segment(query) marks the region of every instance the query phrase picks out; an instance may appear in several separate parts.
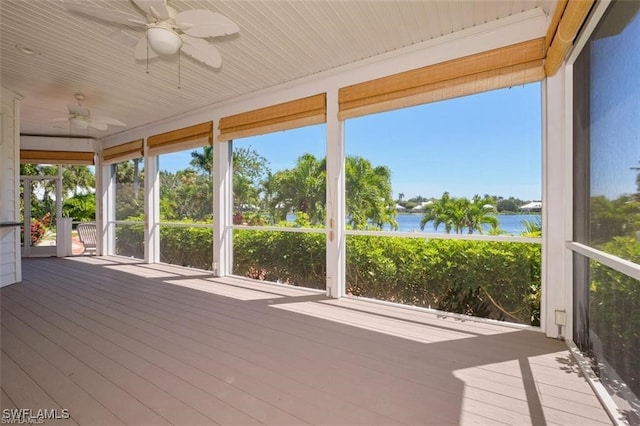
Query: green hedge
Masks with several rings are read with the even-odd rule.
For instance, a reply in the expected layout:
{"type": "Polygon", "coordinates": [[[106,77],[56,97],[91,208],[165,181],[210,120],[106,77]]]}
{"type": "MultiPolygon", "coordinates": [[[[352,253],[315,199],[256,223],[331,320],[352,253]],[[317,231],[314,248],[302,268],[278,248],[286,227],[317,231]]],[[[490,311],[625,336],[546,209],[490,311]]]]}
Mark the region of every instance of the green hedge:
{"type": "Polygon", "coordinates": [[[307,233],[272,231],[235,230],[233,236],[234,247],[233,258],[233,274],[270,281],[290,284],[319,289],[326,289],[326,260],[325,233],[307,233]]]}
{"type": "Polygon", "coordinates": [[[430,307],[446,311],[529,324],[539,325],[541,248],[539,244],[505,242],[492,242],[461,240],[430,240],[393,237],[347,236],[347,284],[349,293],[377,299],[412,305],[430,307]]]}
{"type": "MultiPolygon", "coordinates": [[[[640,395],[640,361],[637,356],[640,349],[640,282],[629,276],[616,271],[599,262],[590,261],[590,270],[589,328],[599,337],[601,353],[592,355],[602,356],[631,389],[636,395],[640,395]]],[[[611,241],[601,245],[598,249],[640,265],[640,244],[634,237],[614,237],[611,241]]],[[[596,365],[602,366],[601,362],[596,365]]]]}
{"type": "MultiPolygon", "coordinates": [[[[428,240],[397,237],[347,236],[346,268],[347,290],[349,294],[412,305],[430,307],[447,311],[529,324],[539,325],[541,248],[540,244],[449,240],[428,240]]],[[[237,230],[234,234],[234,274],[321,289],[325,289],[326,259],[324,234],[313,234],[266,231],[237,230]]]]}
{"type": "MultiPolygon", "coordinates": [[[[211,270],[213,261],[212,230],[205,228],[195,228],[160,226],[160,260],[166,263],[207,270],[211,270]]],[[[144,229],[142,225],[117,225],[116,230],[116,254],[129,257],[144,259],[144,229]]]]}
{"type": "MultiPolygon", "coordinates": [[[[530,243],[496,242],[433,239],[429,240],[397,237],[357,236],[347,236],[347,290],[350,294],[412,305],[430,307],[447,311],[528,324],[539,325],[541,245],[530,243]]],[[[251,278],[321,289],[325,289],[326,263],[325,234],[250,230],[234,230],[233,273],[251,278]]],[[[163,262],[205,269],[211,269],[212,236],[210,229],[161,227],[161,258],[163,262]]],[[[141,250],[142,227],[130,226],[117,230],[118,246],[129,251],[141,250]]]]}
{"type": "Polygon", "coordinates": [[[160,259],[162,262],[205,270],[211,270],[213,261],[213,233],[212,229],[202,228],[191,228],[160,226],[160,259]]]}
{"type": "Polygon", "coordinates": [[[142,259],[144,258],[144,229],[143,225],[117,225],[115,229],[116,239],[116,245],[115,250],[117,255],[142,259]]]}

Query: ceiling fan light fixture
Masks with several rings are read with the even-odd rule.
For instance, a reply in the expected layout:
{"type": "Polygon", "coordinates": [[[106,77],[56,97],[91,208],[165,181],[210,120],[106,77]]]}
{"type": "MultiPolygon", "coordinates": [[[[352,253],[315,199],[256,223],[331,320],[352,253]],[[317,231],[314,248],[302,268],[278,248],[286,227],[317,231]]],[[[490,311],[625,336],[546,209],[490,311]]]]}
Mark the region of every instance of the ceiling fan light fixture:
{"type": "Polygon", "coordinates": [[[84,129],[88,128],[89,122],[78,117],[72,117],[68,119],[70,120],[72,126],[77,128],[84,129]]]}
{"type": "Polygon", "coordinates": [[[172,55],[178,52],[178,51],[182,45],[182,40],[179,35],[170,29],[157,26],[159,27],[151,27],[147,29],[146,34],[147,39],[150,46],[156,53],[163,55],[172,55]]]}

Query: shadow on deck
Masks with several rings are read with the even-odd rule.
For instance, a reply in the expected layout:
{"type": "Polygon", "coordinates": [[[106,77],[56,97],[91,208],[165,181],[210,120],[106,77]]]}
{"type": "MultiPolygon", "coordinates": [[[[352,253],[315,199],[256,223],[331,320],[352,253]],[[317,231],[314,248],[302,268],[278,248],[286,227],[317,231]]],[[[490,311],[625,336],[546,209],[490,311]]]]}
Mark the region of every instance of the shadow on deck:
{"type": "Polygon", "coordinates": [[[22,283],[0,289],[2,305],[2,408],[68,409],[72,418],[64,421],[82,424],[430,424],[610,424],[610,420],[575,365],[565,345],[534,331],[480,322],[440,317],[427,312],[351,299],[327,299],[324,295],[294,287],[263,284],[239,278],[212,278],[207,272],[166,265],[149,265],[114,257],[78,257],[62,259],[24,259],[22,283]]]}

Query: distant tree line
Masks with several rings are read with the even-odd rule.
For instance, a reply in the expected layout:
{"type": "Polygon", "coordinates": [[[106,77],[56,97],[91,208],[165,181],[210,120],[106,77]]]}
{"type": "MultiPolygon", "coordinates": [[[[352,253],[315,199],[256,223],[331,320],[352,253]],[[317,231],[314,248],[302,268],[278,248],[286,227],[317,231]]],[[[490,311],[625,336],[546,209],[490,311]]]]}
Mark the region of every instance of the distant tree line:
{"type": "MultiPolygon", "coordinates": [[[[539,201],[537,200],[524,200],[511,196],[507,198],[497,195],[484,194],[482,198],[488,199],[490,198],[494,200],[497,213],[523,213],[521,206],[525,205],[533,201],[539,201]]],[[[405,193],[399,193],[395,202],[407,210],[408,211],[426,202],[435,200],[435,198],[429,198],[419,195],[405,200],[405,193]]]]}

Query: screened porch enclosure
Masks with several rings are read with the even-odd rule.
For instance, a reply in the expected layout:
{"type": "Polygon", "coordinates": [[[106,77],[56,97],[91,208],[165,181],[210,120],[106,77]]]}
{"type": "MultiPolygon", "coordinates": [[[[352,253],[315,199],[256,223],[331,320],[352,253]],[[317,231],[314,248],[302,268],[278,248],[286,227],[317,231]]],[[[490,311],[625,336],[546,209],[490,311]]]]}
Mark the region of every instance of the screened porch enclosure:
{"type": "MultiPolygon", "coordinates": [[[[637,423],[640,417],[637,313],[640,276],[640,167],[637,72],[640,32],[638,3],[619,0],[570,0],[554,2],[404,48],[226,99],[165,115],[92,141],[88,152],[42,151],[95,157],[97,256],[23,261],[24,282],[2,289],[2,407],[69,407],[76,423],[102,423],[427,424],[580,424],[637,423]],[[498,214],[514,217],[526,215],[534,218],[514,231],[501,229],[498,214]],[[516,176],[530,175],[531,195],[512,197],[516,176]],[[480,185],[489,173],[503,185],[480,185]],[[399,174],[414,188],[393,186],[399,174]],[[500,94],[491,105],[477,101],[500,94]]],[[[17,142],[21,156],[40,141],[17,142]]]]}

